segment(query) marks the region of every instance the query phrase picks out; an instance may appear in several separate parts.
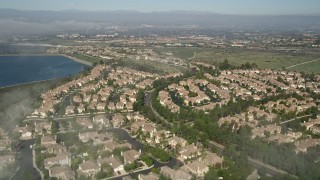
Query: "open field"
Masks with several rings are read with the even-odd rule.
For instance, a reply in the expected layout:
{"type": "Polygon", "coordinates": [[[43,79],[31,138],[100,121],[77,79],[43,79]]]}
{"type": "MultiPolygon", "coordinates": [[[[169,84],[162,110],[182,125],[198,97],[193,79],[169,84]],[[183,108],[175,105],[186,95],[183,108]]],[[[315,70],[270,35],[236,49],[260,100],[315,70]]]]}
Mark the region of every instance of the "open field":
{"type": "Polygon", "coordinates": [[[320,59],[319,61],[315,61],[310,63],[297,66],[293,67],[287,70],[300,71],[302,69],[304,72],[309,73],[320,73],[320,59]]]}
{"type": "Polygon", "coordinates": [[[183,59],[187,59],[191,58],[196,54],[194,53],[205,52],[211,49],[201,48],[186,48],[174,47],[172,48],[156,48],[155,51],[158,52],[167,53],[171,53],[176,57],[183,59]]]}
{"type": "Polygon", "coordinates": [[[122,64],[122,66],[130,67],[134,69],[145,71],[152,72],[152,71],[160,74],[175,73],[180,71],[173,65],[169,65],[164,63],[153,61],[146,61],[148,60],[143,61],[131,60],[124,60],[125,64],[122,64]]]}
{"type": "Polygon", "coordinates": [[[79,54],[73,54],[75,55],[70,55],[76,58],[80,59],[84,61],[86,61],[90,63],[99,63],[102,59],[95,57],[88,56],[79,54]]]}
{"type": "MultiPolygon", "coordinates": [[[[288,53],[276,51],[263,51],[243,49],[229,48],[192,48],[160,48],[156,50],[163,52],[170,52],[177,57],[183,58],[189,61],[201,61],[205,62],[212,63],[216,61],[220,62],[226,59],[232,64],[236,65],[240,65],[247,62],[252,63],[256,63],[259,68],[263,68],[280,69],[297,64],[318,59],[320,58],[319,55],[311,54],[300,54],[288,53]]],[[[314,72],[320,72],[320,62],[316,62],[312,63],[306,64],[289,69],[295,71],[314,72]]]]}
{"type": "MultiPolygon", "coordinates": [[[[159,73],[160,74],[172,73],[181,71],[180,70],[179,67],[175,67],[174,65],[169,65],[164,63],[153,61],[141,60],[141,61],[125,59],[125,60],[118,61],[118,63],[119,66],[129,67],[135,69],[143,71],[159,73]]],[[[93,57],[84,55],[77,54],[79,55],[71,55],[79,59],[92,63],[99,63],[101,60],[109,62],[117,62],[117,61],[109,60],[102,59],[97,57],[93,57]]]]}

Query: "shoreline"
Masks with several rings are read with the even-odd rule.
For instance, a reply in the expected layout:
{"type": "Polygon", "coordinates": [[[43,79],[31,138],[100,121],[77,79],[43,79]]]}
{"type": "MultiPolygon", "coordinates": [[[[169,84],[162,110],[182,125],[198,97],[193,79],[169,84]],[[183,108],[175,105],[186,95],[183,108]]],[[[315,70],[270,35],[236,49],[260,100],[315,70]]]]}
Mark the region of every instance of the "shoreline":
{"type": "MultiPolygon", "coordinates": [[[[56,54],[56,56],[62,56],[66,58],[70,59],[74,61],[85,65],[92,66],[93,64],[89,62],[79,59],[75,57],[64,54],[56,54]]],[[[52,55],[54,55],[53,53],[52,55]]]]}
{"type": "Polygon", "coordinates": [[[34,81],[23,83],[21,83],[13,85],[6,86],[0,87],[0,90],[7,89],[5,88],[10,88],[18,86],[27,85],[39,83],[44,82],[56,80],[60,80],[59,79],[61,80],[67,77],[63,77],[61,78],[54,78],[43,80],[34,81]]]}
{"type": "Polygon", "coordinates": [[[92,63],[79,59],[75,57],[64,54],[50,54],[47,53],[43,54],[0,54],[0,56],[3,56],[1,57],[6,56],[61,56],[69,59],[74,61],[85,65],[92,66],[92,63]]]}
{"type": "MultiPolygon", "coordinates": [[[[65,54],[0,54],[0,57],[7,56],[61,56],[67,58],[71,60],[88,66],[92,66],[92,63],[79,59],[75,57],[70,56],[65,54]]],[[[26,82],[24,83],[20,83],[12,85],[0,87],[0,90],[4,89],[18,86],[31,84],[43,82],[54,80],[63,79],[67,77],[62,77],[60,78],[53,78],[42,80],[26,82]]]]}

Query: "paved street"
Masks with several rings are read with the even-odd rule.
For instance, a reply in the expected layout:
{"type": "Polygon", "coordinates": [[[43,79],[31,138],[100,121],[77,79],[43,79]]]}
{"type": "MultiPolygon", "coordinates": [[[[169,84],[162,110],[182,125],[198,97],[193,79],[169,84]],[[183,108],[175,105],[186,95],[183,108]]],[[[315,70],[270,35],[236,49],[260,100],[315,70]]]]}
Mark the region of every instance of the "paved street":
{"type": "Polygon", "coordinates": [[[35,140],[28,140],[24,141],[21,141],[21,145],[22,147],[19,152],[20,152],[21,157],[19,161],[18,159],[19,170],[16,173],[12,178],[12,180],[21,180],[21,178],[25,175],[26,171],[34,180],[38,180],[41,179],[40,175],[37,170],[33,167],[33,157],[32,150],[30,147],[31,144],[32,146],[35,142],[35,140]]]}

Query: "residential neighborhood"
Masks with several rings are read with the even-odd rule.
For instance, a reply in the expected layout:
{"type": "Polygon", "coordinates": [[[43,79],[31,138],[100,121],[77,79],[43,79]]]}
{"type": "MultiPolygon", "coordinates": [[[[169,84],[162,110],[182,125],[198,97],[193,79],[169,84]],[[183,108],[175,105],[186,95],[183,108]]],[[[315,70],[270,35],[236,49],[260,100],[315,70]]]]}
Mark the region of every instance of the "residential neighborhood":
{"type": "MultiPolygon", "coordinates": [[[[40,172],[42,177],[64,179],[83,179],[126,178],[134,174],[137,179],[202,179],[214,169],[224,171],[232,166],[229,157],[225,157],[218,149],[210,147],[203,141],[193,141],[181,135],[180,131],[166,128],[167,124],[175,123],[162,112],[166,112],[177,118],[188,111],[208,115],[213,111],[217,111],[238,102],[251,102],[243,111],[232,111],[220,116],[216,122],[219,128],[231,130],[231,134],[249,128],[249,139],[256,140],[270,144],[293,144],[295,154],[308,153],[308,149],[313,148],[320,144],[319,133],[319,117],[315,117],[318,109],[314,94],[318,92],[320,86],[319,82],[304,79],[300,73],[270,70],[223,70],[216,74],[216,67],[205,63],[195,62],[190,65],[193,70],[199,74],[185,78],[179,74],[160,75],[136,70],[128,68],[99,64],[93,67],[86,75],[82,75],[71,81],[41,95],[42,101],[40,107],[27,117],[22,125],[15,127],[14,131],[20,141],[35,140],[35,144],[31,148],[35,156],[34,160],[35,168],[40,172]],[[154,82],[166,80],[167,79],[180,79],[158,90],[157,95],[148,100],[147,94],[155,91],[154,82]],[[148,106],[154,111],[160,111],[154,114],[163,122],[157,123],[147,112],[140,109],[148,106]],[[284,127],[283,124],[295,122],[295,128],[284,127]]],[[[14,157],[9,154],[2,157],[4,165],[14,161],[14,157]]],[[[190,123],[186,120],[185,127],[195,126],[195,122],[190,123]]]]}

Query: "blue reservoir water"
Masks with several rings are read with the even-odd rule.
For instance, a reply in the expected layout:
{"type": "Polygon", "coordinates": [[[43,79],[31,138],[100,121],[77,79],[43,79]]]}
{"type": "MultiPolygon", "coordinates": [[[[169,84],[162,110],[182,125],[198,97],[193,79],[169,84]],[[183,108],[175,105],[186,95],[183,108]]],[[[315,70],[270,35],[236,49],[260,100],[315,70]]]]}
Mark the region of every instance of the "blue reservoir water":
{"type": "Polygon", "coordinates": [[[10,86],[18,84],[50,79],[57,78],[67,77],[67,76],[76,74],[84,70],[87,66],[62,56],[0,56],[0,87],[10,86]]]}

